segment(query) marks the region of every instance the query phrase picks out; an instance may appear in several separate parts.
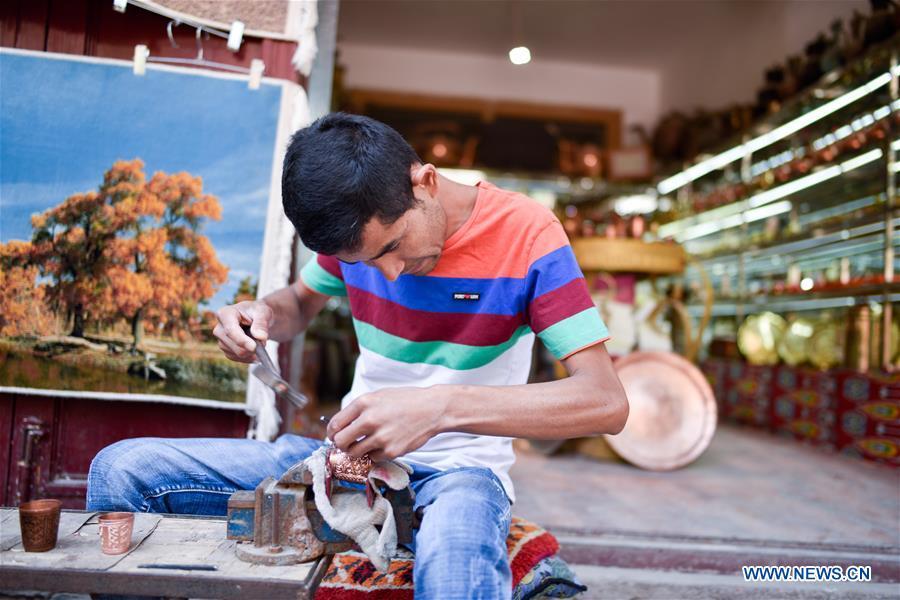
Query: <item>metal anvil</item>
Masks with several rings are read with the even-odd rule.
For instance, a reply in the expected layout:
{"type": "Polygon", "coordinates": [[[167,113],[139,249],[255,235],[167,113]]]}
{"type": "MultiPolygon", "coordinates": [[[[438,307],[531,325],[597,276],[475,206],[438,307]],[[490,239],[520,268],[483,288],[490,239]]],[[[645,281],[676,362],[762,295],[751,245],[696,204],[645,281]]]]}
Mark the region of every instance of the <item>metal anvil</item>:
{"type": "MultiPolygon", "coordinates": [[[[272,565],[285,565],[307,562],[326,557],[325,566],[330,563],[330,555],[352,549],[356,546],[349,537],[331,528],[317,509],[312,485],[313,477],[303,460],[288,469],[277,481],[274,477],[265,478],[255,489],[235,492],[228,500],[227,539],[242,541],[235,547],[238,558],[249,562],[272,565]]],[[[391,504],[397,528],[397,541],[401,544],[412,542],[415,517],[413,509],[414,494],[408,486],[400,490],[385,489],[382,494],[391,504]]],[[[329,486],[332,494],[367,494],[364,488],[332,474],[329,486]]]]}

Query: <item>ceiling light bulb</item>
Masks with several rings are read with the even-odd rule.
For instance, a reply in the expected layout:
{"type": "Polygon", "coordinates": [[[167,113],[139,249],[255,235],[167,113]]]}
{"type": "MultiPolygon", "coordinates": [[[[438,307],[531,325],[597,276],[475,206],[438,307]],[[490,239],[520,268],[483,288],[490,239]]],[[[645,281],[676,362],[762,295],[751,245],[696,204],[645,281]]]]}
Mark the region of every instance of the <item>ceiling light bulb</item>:
{"type": "Polygon", "coordinates": [[[511,49],[509,52],[509,60],[515,65],[523,65],[529,63],[531,59],[531,54],[529,49],[523,46],[519,46],[511,49]]]}

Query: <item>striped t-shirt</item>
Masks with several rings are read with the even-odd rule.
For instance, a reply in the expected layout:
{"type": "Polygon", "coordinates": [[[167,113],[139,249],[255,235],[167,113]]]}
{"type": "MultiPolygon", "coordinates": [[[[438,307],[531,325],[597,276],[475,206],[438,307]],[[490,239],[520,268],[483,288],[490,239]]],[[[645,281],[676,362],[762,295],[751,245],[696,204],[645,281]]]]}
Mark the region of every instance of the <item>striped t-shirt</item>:
{"type": "MultiPolygon", "coordinates": [[[[561,224],[552,212],[525,196],[480,180],[475,205],[469,218],[445,243],[438,264],[427,276],[403,275],[391,283],[375,268],[361,263],[347,264],[321,254],[304,266],[300,275],[306,287],[325,295],[348,296],[360,351],[350,392],[343,399],[344,406],[362,394],[387,387],[463,384],[495,386],[525,384],[529,374],[535,333],[555,357],[561,359],[608,338],[608,332],[594,304],[561,224]]],[[[498,475],[512,501],[515,497],[508,471],[515,460],[511,438],[451,432],[439,434],[402,459],[442,469],[461,466],[488,467],[498,475]]]]}

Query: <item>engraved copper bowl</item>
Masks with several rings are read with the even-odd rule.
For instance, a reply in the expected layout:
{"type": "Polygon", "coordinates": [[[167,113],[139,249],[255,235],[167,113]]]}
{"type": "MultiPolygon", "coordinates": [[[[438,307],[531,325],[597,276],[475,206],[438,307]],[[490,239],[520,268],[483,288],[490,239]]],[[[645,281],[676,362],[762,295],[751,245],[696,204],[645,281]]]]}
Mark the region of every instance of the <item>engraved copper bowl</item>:
{"type": "Polygon", "coordinates": [[[704,452],[711,442],[717,423],[717,408],[713,392],[705,377],[695,365],[677,354],[666,352],[634,352],[616,361],[615,368],[628,398],[630,410],[626,427],[618,434],[605,436],[607,443],[621,457],[635,466],[656,471],[674,470],[692,462],[704,452]]]}

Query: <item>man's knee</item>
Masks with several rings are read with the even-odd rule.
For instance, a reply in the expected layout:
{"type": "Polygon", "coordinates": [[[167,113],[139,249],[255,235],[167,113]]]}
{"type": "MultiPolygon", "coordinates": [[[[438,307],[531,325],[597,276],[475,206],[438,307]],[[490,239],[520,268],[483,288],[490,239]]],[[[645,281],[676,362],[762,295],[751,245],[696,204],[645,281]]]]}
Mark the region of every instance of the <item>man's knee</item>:
{"type": "MultiPolygon", "coordinates": [[[[423,529],[431,540],[423,540],[425,546],[442,547],[440,552],[446,552],[448,544],[463,552],[478,549],[480,553],[488,552],[488,547],[495,547],[498,553],[504,548],[510,520],[510,504],[502,486],[490,470],[478,468],[466,468],[445,472],[429,484],[416,499],[417,509],[422,508],[423,529]]],[[[422,545],[417,538],[417,551],[422,545]]]]}
{"type": "Polygon", "coordinates": [[[510,516],[510,505],[504,490],[493,474],[488,469],[466,468],[443,472],[440,476],[424,485],[417,499],[424,511],[422,524],[416,536],[414,577],[417,598],[508,598],[511,590],[511,578],[506,545],[510,516]]]}
{"type": "Polygon", "coordinates": [[[89,469],[87,485],[87,510],[117,510],[140,511],[144,510],[142,490],[144,477],[148,475],[150,465],[158,465],[160,452],[155,448],[160,442],[155,438],[136,438],[118,441],[100,450],[93,459],[89,469]]]}

